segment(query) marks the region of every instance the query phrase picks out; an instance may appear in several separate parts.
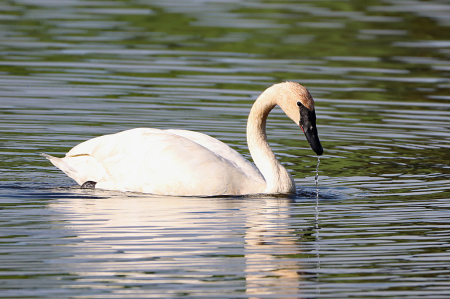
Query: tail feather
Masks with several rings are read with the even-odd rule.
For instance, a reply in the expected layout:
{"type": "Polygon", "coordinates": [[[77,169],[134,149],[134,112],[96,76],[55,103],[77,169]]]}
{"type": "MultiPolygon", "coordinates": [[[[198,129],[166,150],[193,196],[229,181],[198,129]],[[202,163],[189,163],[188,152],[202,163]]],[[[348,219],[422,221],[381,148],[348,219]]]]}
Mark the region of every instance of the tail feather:
{"type": "Polygon", "coordinates": [[[78,171],[74,168],[62,158],[59,158],[43,153],[40,155],[46,158],[55,166],[61,170],[74,180],[77,181],[78,184],[82,184],[84,182],[79,182],[77,179],[78,175],[78,171]]]}
{"type": "Polygon", "coordinates": [[[109,180],[109,176],[103,164],[94,157],[87,154],[83,154],[71,156],[67,156],[63,158],[59,158],[46,154],[40,154],[46,158],[54,165],[65,173],[74,180],[80,185],[88,181],[101,182],[109,180]]]}

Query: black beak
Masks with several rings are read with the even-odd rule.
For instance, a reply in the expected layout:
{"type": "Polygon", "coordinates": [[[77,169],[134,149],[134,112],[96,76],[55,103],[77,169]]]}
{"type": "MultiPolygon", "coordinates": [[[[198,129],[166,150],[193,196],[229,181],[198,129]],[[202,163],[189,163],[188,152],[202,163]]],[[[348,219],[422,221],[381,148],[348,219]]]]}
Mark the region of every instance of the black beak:
{"type": "Polygon", "coordinates": [[[314,109],[311,111],[301,104],[300,105],[300,126],[305,135],[307,140],[309,143],[312,150],[318,155],[322,155],[324,151],[320,142],[316,126],[316,117],[314,109]]]}

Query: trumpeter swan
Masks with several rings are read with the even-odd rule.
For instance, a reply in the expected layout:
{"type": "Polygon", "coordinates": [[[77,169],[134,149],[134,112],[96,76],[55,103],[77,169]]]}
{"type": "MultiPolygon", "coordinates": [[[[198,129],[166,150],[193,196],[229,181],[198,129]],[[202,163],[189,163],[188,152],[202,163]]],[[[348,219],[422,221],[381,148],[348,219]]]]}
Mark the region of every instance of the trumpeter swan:
{"type": "Polygon", "coordinates": [[[307,89],[296,82],[286,82],[270,86],[259,96],[251,109],[247,124],[247,143],[255,165],[251,163],[223,142],[204,134],[185,130],[164,130],[148,128],[138,128],[90,139],[72,148],[63,159],[42,154],[80,185],[109,190],[130,191],[164,195],[197,196],[238,195],[266,193],[270,194],[283,193],[295,193],[295,184],[292,177],[276,158],[267,141],[266,131],[266,121],[269,113],[277,104],[302,129],[312,149],[319,155],[323,154],[316,127],[316,119],[313,99],[307,89]]]}

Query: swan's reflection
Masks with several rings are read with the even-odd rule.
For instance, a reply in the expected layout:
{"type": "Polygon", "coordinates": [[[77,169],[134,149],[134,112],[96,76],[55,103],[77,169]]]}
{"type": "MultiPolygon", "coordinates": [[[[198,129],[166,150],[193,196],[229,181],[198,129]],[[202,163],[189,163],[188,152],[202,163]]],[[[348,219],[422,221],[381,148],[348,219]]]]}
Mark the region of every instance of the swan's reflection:
{"type": "Polygon", "coordinates": [[[293,258],[286,258],[287,256],[299,254],[300,250],[298,244],[298,240],[295,236],[294,230],[290,228],[289,221],[291,217],[291,204],[289,200],[285,199],[268,199],[263,201],[263,205],[261,205],[251,213],[248,214],[246,219],[248,228],[245,235],[246,242],[245,246],[247,294],[262,295],[272,295],[276,294],[291,295],[299,294],[299,272],[300,264],[293,258]]]}
{"type": "Polygon", "coordinates": [[[84,196],[56,201],[50,204],[51,208],[63,215],[70,228],[76,236],[77,246],[71,246],[72,258],[84,265],[75,267],[83,269],[82,276],[94,277],[96,272],[120,281],[121,285],[144,279],[159,279],[163,283],[198,284],[201,288],[205,282],[232,286],[235,291],[244,288],[249,296],[284,294],[299,294],[299,262],[294,258],[289,257],[300,253],[300,246],[292,224],[290,200],[286,199],[268,198],[205,198],[159,197],[106,192],[78,191],[84,196]],[[90,198],[94,194],[100,198],[90,198]],[[96,260],[93,265],[88,261],[96,260]]]}

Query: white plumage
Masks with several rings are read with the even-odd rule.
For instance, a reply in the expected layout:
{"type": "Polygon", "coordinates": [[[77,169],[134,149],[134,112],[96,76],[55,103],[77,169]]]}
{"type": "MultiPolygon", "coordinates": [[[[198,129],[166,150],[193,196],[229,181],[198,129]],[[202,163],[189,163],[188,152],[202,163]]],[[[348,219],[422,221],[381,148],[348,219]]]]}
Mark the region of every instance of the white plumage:
{"type": "Polygon", "coordinates": [[[288,82],[275,85],[268,89],[257,99],[250,113],[247,129],[247,138],[250,151],[257,167],[224,143],[205,134],[184,130],[164,130],[149,128],[138,128],[94,138],[77,145],[68,152],[64,158],[57,158],[44,154],[52,163],[81,185],[88,181],[96,182],[95,188],[110,190],[130,191],[166,195],[204,196],[253,194],[260,193],[295,193],[295,185],[291,176],[275,157],[267,142],[265,132],[265,121],[270,111],[277,103],[298,125],[300,118],[297,100],[314,112],[313,101],[307,90],[297,83],[288,82]]]}

